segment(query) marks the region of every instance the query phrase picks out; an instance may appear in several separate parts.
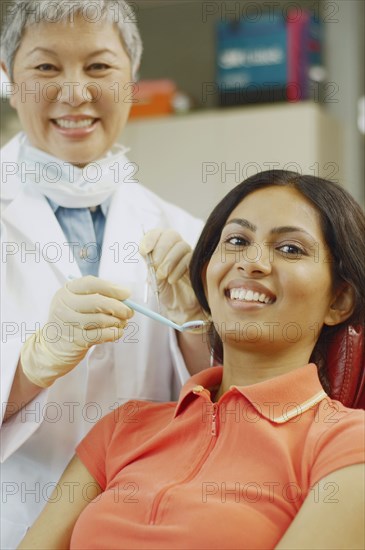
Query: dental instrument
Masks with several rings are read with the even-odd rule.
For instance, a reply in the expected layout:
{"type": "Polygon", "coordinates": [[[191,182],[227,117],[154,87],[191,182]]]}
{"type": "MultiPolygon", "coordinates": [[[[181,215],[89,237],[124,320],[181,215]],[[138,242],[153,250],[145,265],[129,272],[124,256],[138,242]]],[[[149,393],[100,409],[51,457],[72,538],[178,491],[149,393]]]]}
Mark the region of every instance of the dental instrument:
{"type": "Polygon", "coordinates": [[[141,305],[136,303],[131,300],[127,299],[122,302],[132,309],[166,325],[178,331],[182,332],[199,328],[205,325],[206,321],[201,320],[191,321],[185,323],[181,325],[177,324],[165,317],[160,314],[153,311],[141,305]]]}

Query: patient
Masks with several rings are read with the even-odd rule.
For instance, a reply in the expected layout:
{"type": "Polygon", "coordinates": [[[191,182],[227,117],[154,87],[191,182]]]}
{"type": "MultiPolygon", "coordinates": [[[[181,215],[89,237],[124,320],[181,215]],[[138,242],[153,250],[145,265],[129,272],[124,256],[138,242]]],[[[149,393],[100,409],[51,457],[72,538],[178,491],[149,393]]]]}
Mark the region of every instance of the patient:
{"type": "MultiPolygon", "coordinates": [[[[129,402],[102,419],[79,445],[73,458],[41,515],[23,541],[19,548],[76,549],[302,549],[364,549],[364,411],[347,408],[327,395],[326,346],[338,329],[349,323],[364,323],[365,301],[365,219],[359,205],[338,185],[318,178],[285,171],[267,171],[251,177],[229,192],[209,217],[192,258],[190,271],[193,287],[201,306],[214,323],[210,340],[223,365],[210,368],[192,377],[182,390],[178,403],[129,402]]],[[[153,253],[158,258],[158,241],[153,253]]]]}

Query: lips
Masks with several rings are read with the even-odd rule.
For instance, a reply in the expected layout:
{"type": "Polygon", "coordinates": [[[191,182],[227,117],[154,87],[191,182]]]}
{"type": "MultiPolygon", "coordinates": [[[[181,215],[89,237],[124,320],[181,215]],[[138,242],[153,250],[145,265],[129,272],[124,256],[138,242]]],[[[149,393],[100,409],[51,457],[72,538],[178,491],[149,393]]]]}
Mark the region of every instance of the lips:
{"type": "Polygon", "coordinates": [[[263,285],[255,281],[250,281],[234,280],[236,281],[231,281],[225,290],[226,297],[233,301],[248,302],[252,303],[269,304],[269,305],[275,302],[276,296],[268,289],[263,285]]]}

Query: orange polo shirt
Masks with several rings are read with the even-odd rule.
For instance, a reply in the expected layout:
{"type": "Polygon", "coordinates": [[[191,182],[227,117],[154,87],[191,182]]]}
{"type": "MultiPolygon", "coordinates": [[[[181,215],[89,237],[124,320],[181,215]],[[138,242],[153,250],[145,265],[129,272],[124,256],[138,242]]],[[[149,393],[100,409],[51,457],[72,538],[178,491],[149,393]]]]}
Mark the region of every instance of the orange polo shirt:
{"type": "MultiPolygon", "coordinates": [[[[311,488],[322,478],[335,470],[364,461],[365,411],[348,409],[325,394],[318,379],[316,365],[310,364],[297,370],[270,380],[244,387],[233,386],[216,403],[212,403],[209,389],[219,386],[222,376],[222,367],[211,368],[192,377],[183,388],[178,403],[129,402],[102,419],[78,446],[77,453],[104,492],[86,507],[76,523],[70,549],[220,549],[274,549],[309,494],[315,504],[319,497],[311,488]]],[[[328,484],[328,502],[341,498],[341,488],[328,484]]]]}

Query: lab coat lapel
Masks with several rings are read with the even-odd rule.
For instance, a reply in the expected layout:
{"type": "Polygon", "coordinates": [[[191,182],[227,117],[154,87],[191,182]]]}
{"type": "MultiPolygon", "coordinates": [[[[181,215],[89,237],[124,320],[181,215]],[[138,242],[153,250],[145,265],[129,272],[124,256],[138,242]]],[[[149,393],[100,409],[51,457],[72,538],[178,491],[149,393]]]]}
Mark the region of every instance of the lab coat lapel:
{"type": "Polygon", "coordinates": [[[139,245],[144,232],[161,225],[161,213],[159,208],[149,199],[145,189],[138,184],[123,183],[115,193],[110,205],[104,236],[103,249],[99,272],[100,277],[127,285],[136,281],[141,275],[145,276],[145,263],[139,254],[139,245]]]}
{"type": "Polygon", "coordinates": [[[3,218],[6,223],[15,228],[23,237],[20,244],[27,250],[39,250],[40,262],[43,258],[51,269],[58,271],[62,278],[76,277],[80,277],[81,274],[76,261],[72,261],[73,257],[70,247],[65,244],[67,240],[49,204],[45,197],[36,191],[25,186],[25,188],[19,192],[3,213],[3,218]]]}

